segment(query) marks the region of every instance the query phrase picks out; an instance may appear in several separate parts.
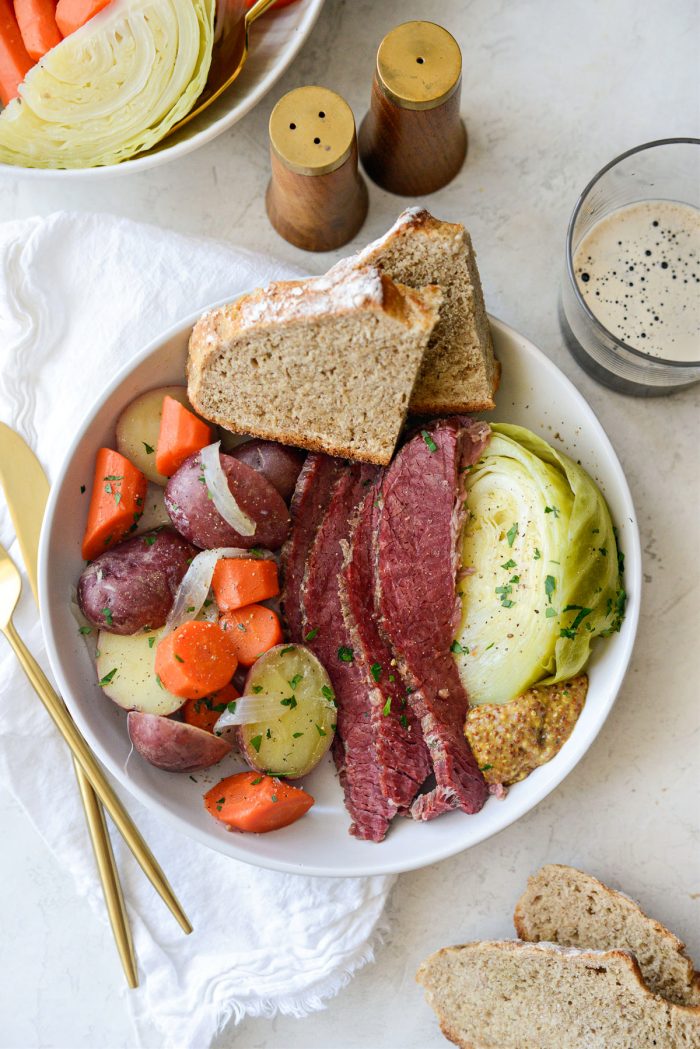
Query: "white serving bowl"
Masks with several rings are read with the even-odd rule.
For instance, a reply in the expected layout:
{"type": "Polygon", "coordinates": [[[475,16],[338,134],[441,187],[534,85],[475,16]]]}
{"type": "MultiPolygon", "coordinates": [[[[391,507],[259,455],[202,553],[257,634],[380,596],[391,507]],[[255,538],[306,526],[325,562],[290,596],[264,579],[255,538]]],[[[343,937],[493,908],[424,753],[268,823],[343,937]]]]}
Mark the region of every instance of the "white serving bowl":
{"type": "Polygon", "coordinates": [[[0,164],[0,174],[28,177],[43,180],[95,180],[141,171],[181,157],[210,141],[228,129],[254,108],[286,70],[310,34],[326,0],[298,0],[289,6],[262,16],[251,28],[251,45],[248,59],[237,81],[215,102],[181,129],[144,154],[114,165],[77,169],[48,169],[0,164]]]}
{"type": "Polygon", "coordinates": [[[131,751],[123,710],[116,707],[98,687],[96,673],[69,607],[71,592],[83,567],[80,548],[88,501],[77,502],[81,484],[90,485],[97,447],[114,444],[116,418],[133,397],[149,388],[184,382],[184,367],[193,317],[146,347],[109,384],[80,427],[52,489],[45,516],[39,560],[41,608],[49,658],[60,689],[74,719],[98,758],[126,789],[184,833],[236,859],[272,869],[319,875],[354,876],[404,871],[419,868],[462,851],[500,831],[530,810],[559,784],[592,745],[613,704],[629,664],[638,623],[641,586],[640,542],[634,507],[620,463],[596,416],[569,380],[532,343],[498,320],[491,319],[496,351],[504,369],[493,420],[525,425],[568,453],[591,473],[606,496],[626,557],[627,614],[620,633],[596,642],[589,666],[590,684],[587,701],[572,735],[555,758],[513,787],[504,800],[489,799],[480,813],[470,816],[455,812],[425,824],[397,818],[383,844],[360,842],[348,834],[349,820],[330,756],[304,782],[317,802],[306,817],[284,830],[259,836],[230,833],[205,812],[201,796],[222,777],[242,767],[233,755],[214,768],[196,775],[196,785],[187,775],[166,773],[151,766],[131,751]]]}

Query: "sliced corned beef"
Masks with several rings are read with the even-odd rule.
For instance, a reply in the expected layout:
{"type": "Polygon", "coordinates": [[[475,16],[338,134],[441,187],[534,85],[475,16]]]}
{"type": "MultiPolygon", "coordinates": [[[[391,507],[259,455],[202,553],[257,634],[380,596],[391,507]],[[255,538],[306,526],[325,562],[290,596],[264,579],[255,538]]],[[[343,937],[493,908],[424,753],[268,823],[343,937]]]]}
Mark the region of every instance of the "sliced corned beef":
{"type": "Polygon", "coordinates": [[[281,564],[283,580],[282,608],[292,641],[302,643],[304,634],[303,625],[302,589],[310,550],[328,505],[332,488],[342,467],[342,461],[322,454],[309,454],[298,477],[290,508],[292,527],[290,535],[282,550],[281,564]]]}
{"type": "Polygon", "coordinates": [[[460,470],[478,460],[491,435],[487,424],[459,417],[436,421],[414,435],[401,449],[383,475],[378,542],[377,595],[381,629],[391,643],[406,684],[413,690],[408,699],[419,720],[432,763],[437,786],[416,799],[410,810],[415,819],[430,819],[454,807],[472,814],[480,809],[488,796],[487,786],[463,733],[468,700],[450,649],[458,623],[459,607],[455,584],[459,558],[458,543],[464,516],[460,470]]]}
{"type": "Polygon", "coordinates": [[[369,703],[372,741],[379,770],[379,781],[383,796],[401,810],[408,809],[422,784],[431,771],[431,763],[416,714],[408,703],[406,689],[390,648],[378,628],[374,604],[375,578],[375,544],[377,520],[375,503],[378,497],[378,487],[371,483],[360,506],[340,581],[340,591],[344,617],[369,703]]]}
{"type": "Polygon", "coordinates": [[[338,710],[337,729],[333,751],[347,807],[353,821],[350,832],[362,839],[381,841],[397,808],[384,797],[373,739],[373,715],[366,675],[343,618],[339,588],[339,575],[343,564],[344,548],[350,537],[354,512],[366,488],[362,482],[372,478],[372,469],[355,464],[344,468],[334,486],[325,516],[317,531],[303,585],[304,631],[311,634],[307,643],[325,666],[333,686],[338,710]]]}

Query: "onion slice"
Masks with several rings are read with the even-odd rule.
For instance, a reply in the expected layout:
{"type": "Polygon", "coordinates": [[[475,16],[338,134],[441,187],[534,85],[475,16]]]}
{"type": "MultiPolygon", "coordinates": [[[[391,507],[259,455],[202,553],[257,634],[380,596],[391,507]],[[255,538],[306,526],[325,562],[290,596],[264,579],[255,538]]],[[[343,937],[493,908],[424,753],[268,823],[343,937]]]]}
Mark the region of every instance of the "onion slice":
{"type": "MultiPolygon", "coordinates": [[[[244,558],[248,559],[252,556],[250,550],[230,547],[223,547],[200,552],[194,557],[180,584],[164,629],[163,637],[175,630],[185,623],[196,618],[208,597],[216,564],[220,559],[244,558]]],[[[268,550],[258,552],[258,559],[274,559],[274,555],[268,550]]]]}
{"type": "Polygon", "coordinates": [[[214,726],[216,732],[232,726],[249,724],[281,717],[289,712],[290,706],[284,706],[278,698],[273,696],[251,695],[245,695],[230,704],[228,709],[223,712],[214,726]]]}
{"type": "Polygon", "coordinates": [[[202,470],[206,486],[216,509],[223,519],[242,536],[251,536],[255,534],[257,524],[242,509],[231,492],[227,478],[222,468],[220,460],[220,440],[202,449],[200,455],[202,470]]]}

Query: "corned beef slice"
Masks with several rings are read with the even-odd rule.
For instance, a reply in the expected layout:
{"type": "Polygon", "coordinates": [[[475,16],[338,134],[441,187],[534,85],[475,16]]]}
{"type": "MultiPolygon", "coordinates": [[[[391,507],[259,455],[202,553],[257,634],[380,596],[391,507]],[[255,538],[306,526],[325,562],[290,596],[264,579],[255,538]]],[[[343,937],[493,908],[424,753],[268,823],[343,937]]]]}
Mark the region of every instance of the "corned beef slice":
{"type": "Polygon", "coordinates": [[[419,719],[437,783],[433,790],[416,798],[410,813],[416,819],[430,819],[449,809],[459,808],[468,813],[479,812],[487,797],[487,787],[462,730],[469,701],[450,650],[455,634],[459,612],[455,583],[459,558],[458,543],[464,516],[460,470],[478,460],[491,435],[487,424],[455,416],[432,423],[407,441],[385,472],[381,486],[381,511],[378,540],[378,582],[377,595],[381,628],[392,645],[406,685],[413,689],[408,700],[419,719]]]}
{"type": "Polygon", "coordinates": [[[346,553],[346,562],[340,578],[340,592],[345,622],[369,701],[371,732],[383,796],[401,810],[407,810],[431,770],[431,762],[416,715],[407,702],[406,690],[397,667],[392,664],[394,654],[378,630],[374,605],[375,575],[376,502],[379,490],[373,483],[366,492],[356,517],[356,526],[346,553]]]}
{"type": "Polygon", "coordinates": [[[309,553],[319,526],[326,512],[332,489],[342,467],[342,461],[322,454],[308,454],[297,481],[290,508],[292,523],[291,533],[282,550],[281,566],[284,583],[282,598],[282,609],[292,640],[301,644],[304,638],[302,598],[302,590],[309,553]]]}
{"type": "Polygon", "coordinates": [[[307,643],[325,666],[333,685],[338,709],[337,728],[333,751],[347,807],[353,821],[350,832],[360,838],[381,842],[397,807],[387,801],[382,792],[379,768],[373,744],[372,708],[365,672],[356,658],[351,639],[344,622],[339,591],[339,575],[343,564],[344,548],[350,537],[354,511],[366,489],[362,482],[373,477],[374,468],[357,465],[342,468],[333,489],[328,507],[313,544],[302,589],[303,633],[318,631],[307,643]]]}

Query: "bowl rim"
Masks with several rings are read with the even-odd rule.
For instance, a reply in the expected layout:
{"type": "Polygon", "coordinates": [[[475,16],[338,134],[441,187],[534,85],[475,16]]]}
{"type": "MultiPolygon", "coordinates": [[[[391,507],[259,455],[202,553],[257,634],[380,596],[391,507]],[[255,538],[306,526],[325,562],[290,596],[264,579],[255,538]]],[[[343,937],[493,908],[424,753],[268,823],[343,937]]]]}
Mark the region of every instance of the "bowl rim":
{"type": "Polygon", "coordinates": [[[429,859],[416,862],[383,859],[381,848],[369,855],[361,867],[340,869],[254,856],[239,847],[233,834],[222,840],[226,847],[219,849],[208,832],[166,807],[148,791],[128,778],[120,764],[111,757],[94,736],[70,690],[50,617],[44,610],[51,607],[49,600],[51,584],[49,549],[54,517],[66,474],[92,420],[134,370],[167,343],[190,329],[203,313],[229,302],[227,297],[180,320],[150,342],[124,364],[84,415],[66,452],[52,484],[42,524],[38,563],[41,621],[50,665],[69,711],[97,758],[127,791],[146,807],[187,836],[238,861],[276,871],[326,877],[360,877],[401,873],[431,865],[468,850],[507,828],[544,800],[573,770],[594,742],[610,713],[628,670],[637,634],[642,594],[641,542],[637,518],[630,490],[620,462],[604,429],[589,404],[567,376],[539,348],[509,325],[488,314],[492,328],[508,339],[525,345],[540,367],[566,386],[582,411],[597,427],[606,462],[612,469],[629,529],[625,542],[627,590],[635,597],[628,605],[625,633],[618,636],[623,646],[614,676],[608,685],[606,698],[599,703],[598,716],[585,735],[572,733],[567,742],[569,760],[560,767],[551,762],[539,767],[540,779],[533,791],[511,798],[507,812],[467,844],[458,839],[448,839],[434,848],[429,859]]]}
{"type": "Polygon", "coordinates": [[[79,168],[38,168],[0,163],[0,175],[43,180],[85,180],[114,178],[138,173],[183,157],[216,138],[246,116],[264,97],[286,71],[307,40],[323,8],[325,0],[307,0],[307,8],[301,10],[301,15],[290,36],[290,40],[281,60],[273,65],[254,89],[212,124],[172,145],[136,156],[117,164],[79,168]]]}
{"type": "Polygon", "coordinates": [[[650,141],[629,149],[615,157],[597,171],[581,192],[575,204],[568,223],[565,241],[565,250],[566,272],[577,304],[583,311],[587,319],[600,334],[610,340],[616,348],[622,349],[647,364],[672,368],[681,373],[685,370],[697,369],[700,365],[700,360],[690,361],[669,359],[656,356],[633,347],[610,331],[593,312],[582,294],[574,272],[574,262],[573,239],[575,225],[586,200],[600,179],[624,160],[639,153],[659,147],[674,145],[691,145],[700,146],[700,138],[680,136],[650,141]]]}

